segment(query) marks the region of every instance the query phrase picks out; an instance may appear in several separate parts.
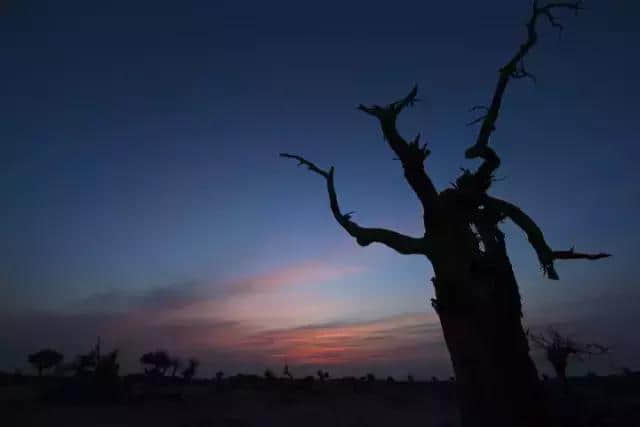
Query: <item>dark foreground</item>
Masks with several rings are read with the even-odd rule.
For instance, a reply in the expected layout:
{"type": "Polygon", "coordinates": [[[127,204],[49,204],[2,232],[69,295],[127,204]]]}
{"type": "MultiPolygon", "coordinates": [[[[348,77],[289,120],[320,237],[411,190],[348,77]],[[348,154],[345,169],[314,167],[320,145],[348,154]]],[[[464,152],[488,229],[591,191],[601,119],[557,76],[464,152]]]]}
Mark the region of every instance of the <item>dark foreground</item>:
{"type": "MultiPolygon", "coordinates": [[[[452,427],[459,426],[455,403],[455,385],[450,382],[409,383],[405,382],[365,381],[353,379],[321,381],[308,379],[292,381],[277,379],[268,380],[250,376],[238,376],[219,381],[198,381],[187,384],[177,380],[128,377],[109,384],[94,384],[81,379],[23,378],[19,381],[6,381],[0,388],[0,426],[130,426],[181,427],[236,426],[297,426],[314,427],[417,426],[452,427]]],[[[564,397],[557,385],[551,380],[544,385],[552,398],[552,409],[558,426],[640,426],[640,375],[573,378],[569,397],[564,397]]]]}

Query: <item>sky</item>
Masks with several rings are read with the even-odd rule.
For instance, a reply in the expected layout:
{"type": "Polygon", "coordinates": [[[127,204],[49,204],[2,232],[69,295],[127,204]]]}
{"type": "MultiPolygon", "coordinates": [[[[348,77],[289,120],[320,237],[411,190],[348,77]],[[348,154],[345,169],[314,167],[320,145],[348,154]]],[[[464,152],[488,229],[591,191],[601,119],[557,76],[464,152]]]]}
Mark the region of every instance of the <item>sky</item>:
{"type": "MultiPolygon", "coordinates": [[[[90,349],[99,335],[105,348],[120,348],[124,371],[140,371],[139,354],[158,348],[203,361],[201,374],[276,371],[288,362],[295,376],[323,368],[336,375],[450,376],[451,368],[436,314],[429,303],[433,270],[422,256],[402,256],[378,244],[362,249],[332,219],[322,179],[277,156],[281,152],[299,153],[323,167],[336,166],[336,185],[343,211],[356,211],[354,219],[363,225],[385,227],[416,236],[421,235],[421,210],[373,119],[356,110],[356,105],[393,102],[418,83],[421,102],[401,116],[398,128],[409,138],[422,131],[432,150],[426,169],[440,191],[450,185],[462,168],[476,165],[463,156],[479,129],[464,125],[475,118],[468,108],[489,102],[499,69],[523,40],[530,1],[451,2],[421,1],[161,1],[111,2],[3,0],[0,4],[0,82],[0,195],[0,370],[28,369],[26,355],[46,346],[61,350],[68,360],[90,349]]],[[[491,193],[517,204],[539,223],[553,248],[613,253],[613,258],[597,262],[578,261],[559,263],[560,282],[546,280],[522,232],[508,223],[503,227],[523,298],[525,326],[538,331],[550,325],[579,339],[611,345],[610,356],[572,367],[573,371],[617,372],[623,367],[640,368],[640,345],[632,325],[639,321],[638,306],[640,191],[638,187],[640,64],[639,3],[629,0],[593,1],[580,16],[562,15],[563,32],[541,24],[541,40],[526,62],[538,82],[516,81],[509,88],[492,142],[503,161],[491,193]]],[[[541,372],[550,370],[539,352],[533,352],[541,372]]]]}

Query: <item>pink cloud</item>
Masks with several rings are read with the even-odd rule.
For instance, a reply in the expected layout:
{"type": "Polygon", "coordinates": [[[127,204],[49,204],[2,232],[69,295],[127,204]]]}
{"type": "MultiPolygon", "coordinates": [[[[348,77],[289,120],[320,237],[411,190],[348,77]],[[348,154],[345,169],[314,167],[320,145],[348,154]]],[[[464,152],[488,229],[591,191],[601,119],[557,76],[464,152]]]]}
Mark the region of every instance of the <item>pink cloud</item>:
{"type": "Polygon", "coordinates": [[[272,362],[281,364],[286,361],[291,364],[324,366],[347,365],[356,365],[368,362],[376,362],[402,359],[406,360],[424,357],[429,346],[435,344],[441,347],[442,337],[438,320],[433,314],[405,314],[371,321],[337,323],[259,332],[249,337],[238,345],[237,350],[247,352],[261,352],[272,362]]]}
{"type": "Polygon", "coordinates": [[[233,280],[223,286],[232,293],[261,292],[289,286],[321,283],[364,271],[364,267],[348,266],[338,266],[318,261],[308,261],[300,264],[277,269],[261,274],[233,280]]]}

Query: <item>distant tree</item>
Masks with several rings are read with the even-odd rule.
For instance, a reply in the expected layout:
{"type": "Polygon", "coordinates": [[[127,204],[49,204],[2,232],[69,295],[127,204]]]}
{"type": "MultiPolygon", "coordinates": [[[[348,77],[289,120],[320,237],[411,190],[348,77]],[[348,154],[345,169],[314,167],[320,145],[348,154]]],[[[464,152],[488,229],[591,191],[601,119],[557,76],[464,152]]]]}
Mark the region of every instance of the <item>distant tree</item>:
{"type": "Polygon", "coordinates": [[[291,380],[293,380],[293,376],[290,371],[288,365],[289,364],[285,364],[283,371],[283,375],[284,375],[291,380]]]}
{"type": "Polygon", "coordinates": [[[75,360],[70,367],[75,371],[76,376],[85,376],[94,373],[101,359],[101,354],[100,337],[98,337],[95,345],[93,349],[89,352],[85,354],[78,355],[75,360]]]}
{"type": "Polygon", "coordinates": [[[78,355],[72,366],[75,371],[76,376],[82,376],[94,372],[98,362],[97,353],[95,350],[93,350],[85,354],[78,355]]]}
{"type": "Polygon", "coordinates": [[[395,383],[395,378],[394,380],[393,376],[388,376],[386,381],[388,384],[395,383]]]}
{"type": "MultiPolygon", "coordinates": [[[[509,259],[504,235],[499,226],[507,218],[524,231],[537,256],[544,274],[555,281],[559,278],[554,265],[556,260],[583,259],[593,260],[608,257],[606,253],[582,253],[572,250],[554,250],[548,244],[541,229],[532,218],[515,204],[488,194],[502,160],[490,145],[510,81],[533,77],[525,66],[525,59],[540,40],[538,29],[541,20],[548,22],[554,27],[562,28],[556,13],[563,11],[577,12],[583,8],[583,1],[545,2],[534,0],[526,27],[526,36],[498,70],[495,88],[487,105],[474,106],[471,111],[481,111],[481,116],[469,124],[480,128],[464,155],[468,159],[482,162],[476,170],[464,169],[449,188],[438,190],[424,165],[431,153],[427,143],[421,143],[420,133],[413,139],[404,138],[397,129],[399,115],[418,101],[416,86],[403,98],[386,105],[360,105],[358,109],[378,120],[384,138],[401,166],[405,179],[421,204],[423,229],[417,238],[386,229],[364,227],[354,221],[353,212],[343,213],[338,201],[334,179],[335,168],[323,169],[301,156],[282,152],[281,157],[293,159],[325,180],[332,213],[339,225],[363,247],[376,243],[385,245],[403,255],[417,255],[431,262],[435,276],[431,281],[435,290],[432,306],[438,315],[455,374],[463,426],[516,426],[525,427],[545,425],[548,421],[537,371],[529,353],[529,345],[521,322],[522,310],[518,284],[509,259]]],[[[544,173],[536,174],[544,181],[544,173]]]]}
{"type": "Polygon", "coordinates": [[[100,357],[100,358],[97,362],[95,369],[95,377],[100,381],[110,381],[118,377],[119,369],[120,366],[118,362],[119,351],[116,349],[100,357]]]}
{"type": "Polygon", "coordinates": [[[180,368],[182,365],[182,363],[180,359],[176,357],[172,357],[170,361],[170,366],[172,370],[171,375],[172,378],[175,378],[177,372],[180,368]]]}
{"type": "Polygon", "coordinates": [[[199,365],[199,361],[198,360],[194,358],[190,358],[188,361],[187,367],[183,370],[182,374],[183,378],[187,381],[191,381],[191,380],[195,375],[197,369],[199,365]]]}
{"type": "Polygon", "coordinates": [[[415,382],[414,378],[410,373],[407,378],[408,383],[413,383],[415,382]]]}
{"type": "Polygon", "coordinates": [[[62,362],[64,358],[62,354],[54,350],[50,349],[44,349],[39,351],[28,356],[28,362],[34,366],[38,372],[38,376],[42,376],[42,372],[56,366],[62,362]]]}
{"type": "Polygon", "coordinates": [[[538,347],[545,351],[546,357],[552,366],[557,376],[562,382],[565,394],[569,394],[569,385],[566,371],[570,357],[582,362],[582,356],[602,355],[608,352],[608,348],[596,343],[582,344],[575,341],[568,337],[562,335],[555,329],[549,328],[546,334],[529,334],[530,340],[538,347]]]}
{"type": "Polygon", "coordinates": [[[222,371],[218,371],[216,374],[216,382],[221,383],[223,379],[224,375],[224,372],[222,371]]]}
{"type": "Polygon", "coordinates": [[[265,379],[270,381],[275,379],[276,377],[272,370],[268,368],[266,370],[265,368],[264,377],[265,379]]]}
{"type": "Polygon", "coordinates": [[[171,358],[167,352],[163,350],[156,350],[158,351],[146,353],[141,356],[140,361],[143,365],[151,365],[152,369],[145,368],[145,373],[149,375],[157,375],[164,376],[166,372],[171,366],[172,362],[171,358]]]}
{"type": "Polygon", "coordinates": [[[374,374],[372,373],[368,373],[366,376],[366,380],[369,382],[375,382],[376,379],[374,374]]]}
{"type": "Polygon", "coordinates": [[[324,371],[321,369],[320,368],[317,372],[318,379],[321,381],[323,381],[328,380],[329,376],[329,373],[324,371]]]}

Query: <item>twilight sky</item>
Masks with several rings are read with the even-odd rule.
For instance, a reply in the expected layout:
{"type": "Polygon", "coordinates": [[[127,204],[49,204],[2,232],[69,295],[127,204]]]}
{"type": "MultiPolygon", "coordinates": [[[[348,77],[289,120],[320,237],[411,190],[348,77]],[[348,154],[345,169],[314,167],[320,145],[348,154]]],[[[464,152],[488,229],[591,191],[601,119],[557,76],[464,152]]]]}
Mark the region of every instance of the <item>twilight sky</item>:
{"type": "MultiPolygon", "coordinates": [[[[160,348],[203,360],[203,373],[280,370],[286,360],[300,375],[320,366],[335,374],[441,376],[451,371],[435,313],[430,306],[432,269],[423,258],[399,255],[379,245],[361,249],[332,219],[322,179],[276,156],[283,151],[298,153],[323,166],[336,166],[336,184],[344,211],[355,210],[358,223],[420,235],[420,208],[373,119],[354,109],[358,103],[386,103],[399,98],[418,82],[422,102],[401,116],[400,127],[406,136],[421,130],[432,146],[427,170],[440,190],[446,187],[469,162],[462,156],[478,130],[464,125],[475,117],[466,111],[473,105],[488,103],[500,67],[523,39],[529,0],[480,2],[398,1],[112,1],[108,2],[7,0],[0,4],[0,82],[0,193],[0,369],[25,368],[26,354],[47,346],[62,350],[68,359],[89,349],[99,334],[107,348],[120,347],[127,370],[137,370],[140,352],[160,348]]],[[[592,1],[578,18],[565,15],[562,35],[543,24],[540,42],[526,63],[539,82],[515,81],[510,87],[492,144],[504,160],[492,193],[518,204],[537,220],[554,248],[612,252],[615,257],[596,263],[580,261],[558,263],[559,282],[545,280],[524,235],[510,224],[504,226],[524,301],[525,323],[535,330],[551,324],[579,339],[592,339],[613,346],[612,356],[574,369],[619,370],[623,365],[640,369],[640,347],[633,324],[639,321],[638,306],[640,191],[638,187],[640,68],[639,3],[631,0],[592,1]]]]}

